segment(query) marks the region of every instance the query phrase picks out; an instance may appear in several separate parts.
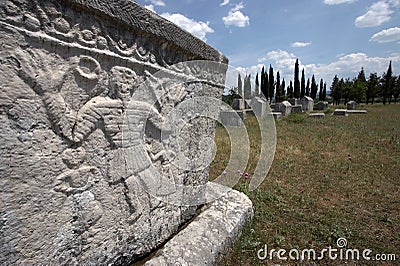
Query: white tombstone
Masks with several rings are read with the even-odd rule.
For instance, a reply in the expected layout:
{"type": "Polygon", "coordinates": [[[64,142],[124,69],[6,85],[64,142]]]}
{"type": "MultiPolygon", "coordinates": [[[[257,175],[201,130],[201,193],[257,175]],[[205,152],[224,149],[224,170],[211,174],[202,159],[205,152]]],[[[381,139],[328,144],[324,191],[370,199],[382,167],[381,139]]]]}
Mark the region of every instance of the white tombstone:
{"type": "Polygon", "coordinates": [[[302,104],[303,111],[309,112],[313,111],[314,105],[314,101],[311,97],[305,96],[301,99],[301,106],[302,104]]]}
{"type": "Polygon", "coordinates": [[[255,115],[255,116],[260,117],[264,116],[266,109],[266,105],[268,104],[259,97],[255,97],[251,100],[250,104],[251,108],[252,108],[255,115]]]}
{"type": "Polygon", "coordinates": [[[349,101],[347,104],[347,110],[356,110],[356,105],[358,104],[354,101],[349,101]]]}
{"type": "Polygon", "coordinates": [[[277,111],[281,112],[283,116],[286,116],[291,114],[292,108],[292,106],[288,101],[284,101],[280,103],[275,105],[275,111],[277,111]]]}
{"type": "Polygon", "coordinates": [[[233,99],[232,106],[233,109],[238,110],[244,110],[245,108],[245,101],[242,99],[233,99]]]}

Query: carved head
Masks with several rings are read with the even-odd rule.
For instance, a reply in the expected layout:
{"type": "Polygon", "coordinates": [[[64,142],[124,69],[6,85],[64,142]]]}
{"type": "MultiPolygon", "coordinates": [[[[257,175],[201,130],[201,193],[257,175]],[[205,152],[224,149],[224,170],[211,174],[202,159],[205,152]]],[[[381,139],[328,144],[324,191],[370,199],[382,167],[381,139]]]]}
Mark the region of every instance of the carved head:
{"type": "Polygon", "coordinates": [[[65,150],[64,151],[62,154],[62,158],[64,163],[70,168],[76,168],[80,166],[84,161],[86,157],[86,153],[84,148],[80,147],[76,149],[71,149],[69,148],[65,150]]]}
{"type": "Polygon", "coordinates": [[[129,100],[129,99],[133,92],[135,86],[137,82],[137,77],[136,73],[132,70],[125,67],[115,66],[111,69],[110,78],[110,85],[112,94],[117,98],[121,99],[122,100],[129,100]]]}

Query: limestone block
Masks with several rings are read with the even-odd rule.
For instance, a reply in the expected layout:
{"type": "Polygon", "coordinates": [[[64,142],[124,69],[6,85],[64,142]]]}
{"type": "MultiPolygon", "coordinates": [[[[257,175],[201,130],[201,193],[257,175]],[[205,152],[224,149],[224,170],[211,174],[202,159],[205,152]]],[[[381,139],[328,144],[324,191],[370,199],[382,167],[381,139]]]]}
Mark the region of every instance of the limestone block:
{"type": "MultiPolygon", "coordinates": [[[[1,151],[0,175],[1,201],[0,206],[1,224],[0,265],[101,265],[126,264],[146,254],[171,237],[185,221],[192,218],[198,206],[174,205],[162,199],[171,192],[163,185],[168,181],[175,184],[200,185],[208,182],[208,169],[182,171],[178,167],[172,134],[162,137],[161,132],[172,132],[171,124],[164,124],[173,108],[186,100],[198,96],[221,97],[224,87],[217,85],[224,81],[225,69],[213,72],[211,83],[195,83],[178,86],[167,85],[177,77],[192,76],[196,73],[209,71],[205,66],[191,65],[184,72],[175,64],[199,59],[227,63],[226,57],[205,43],[152,12],[129,0],[108,1],[104,0],[9,0],[0,2],[0,36],[2,43],[0,54],[0,72],[2,83],[0,93],[0,140],[1,151]],[[156,74],[161,72],[170,73],[164,79],[156,74]]],[[[181,118],[187,122],[179,135],[179,146],[193,161],[212,158],[203,136],[214,136],[215,121],[195,113],[183,112],[181,118]]],[[[218,117],[218,108],[211,107],[203,110],[218,117]]]]}

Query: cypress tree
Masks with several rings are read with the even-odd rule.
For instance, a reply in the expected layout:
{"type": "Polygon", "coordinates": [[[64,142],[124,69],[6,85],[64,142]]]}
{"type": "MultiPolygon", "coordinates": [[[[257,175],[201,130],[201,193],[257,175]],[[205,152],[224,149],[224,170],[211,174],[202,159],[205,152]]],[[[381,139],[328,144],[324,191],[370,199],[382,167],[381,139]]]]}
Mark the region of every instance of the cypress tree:
{"type": "Polygon", "coordinates": [[[294,94],[293,96],[293,83],[294,82],[290,81],[290,85],[288,87],[287,92],[287,96],[289,99],[293,98],[294,94]]]}
{"type": "Polygon", "coordinates": [[[275,98],[276,102],[281,102],[282,100],[281,90],[280,85],[281,87],[280,78],[280,74],[278,70],[277,74],[277,78],[276,78],[277,80],[275,85],[276,87],[275,92],[276,90],[276,93],[275,98]]]}
{"type": "Polygon", "coordinates": [[[259,82],[259,75],[257,71],[255,82],[255,87],[254,96],[257,97],[258,97],[260,93],[259,94],[260,89],[259,82]]]}
{"type": "Polygon", "coordinates": [[[390,61],[388,69],[386,73],[383,78],[382,89],[382,99],[384,106],[389,98],[389,102],[390,104],[391,91],[392,93],[393,85],[394,85],[393,82],[394,80],[392,76],[392,68],[391,61],[390,61]]]}
{"type": "Polygon", "coordinates": [[[305,78],[304,67],[302,70],[301,83],[301,87],[300,98],[303,98],[305,95],[305,78]]]}
{"type": "Polygon", "coordinates": [[[366,104],[370,104],[369,103],[371,99],[371,104],[374,104],[374,100],[378,91],[379,85],[379,79],[380,79],[377,75],[377,73],[370,73],[369,79],[368,79],[367,83],[366,100],[366,104]]]}
{"type": "Polygon", "coordinates": [[[323,101],[326,101],[327,89],[327,85],[325,81],[324,85],[323,94],[323,101]]]}
{"type": "Polygon", "coordinates": [[[322,77],[320,81],[319,94],[319,101],[323,101],[323,81],[322,77]]]}
{"type": "Polygon", "coordinates": [[[240,73],[238,73],[238,94],[242,99],[243,97],[243,90],[242,81],[240,73]]]}
{"type": "Polygon", "coordinates": [[[274,74],[272,66],[270,64],[269,73],[269,93],[270,103],[272,103],[272,99],[273,99],[275,93],[274,78],[274,74]]]}
{"type": "Polygon", "coordinates": [[[313,74],[311,84],[311,95],[310,97],[314,99],[316,98],[316,96],[318,89],[318,85],[317,85],[315,80],[315,76],[313,74]]]}
{"type": "Polygon", "coordinates": [[[297,58],[295,63],[294,78],[294,98],[299,98],[300,96],[300,89],[299,72],[299,65],[298,60],[297,58]]]}
{"type": "Polygon", "coordinates": [[[286,95],[285,88],[286,84],[285,83],[285,79],[283,78],[281,86],[281,93],[282,99],[283,101],[286,95]]]}
{"type": "Polygon", "coordinates": [[[308,77],[307,82],[306,91],[305,95],[308,96],[310,96],[310,80],[308,77]]]}

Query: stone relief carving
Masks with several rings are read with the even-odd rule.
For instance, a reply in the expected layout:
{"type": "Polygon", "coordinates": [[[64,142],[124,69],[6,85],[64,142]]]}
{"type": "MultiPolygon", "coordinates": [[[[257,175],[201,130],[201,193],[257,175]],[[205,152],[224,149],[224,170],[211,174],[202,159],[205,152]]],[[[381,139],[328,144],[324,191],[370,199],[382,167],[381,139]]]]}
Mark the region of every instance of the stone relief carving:
{"type": "MultiPolygon", "coordinates": [[[[8,246],[0,243],[0,262],[35,264],[48,260],[49,264],[111,264],[117,261],[122,263],[146,254],[175,232],[184,219],[193,215],[190,207],[177,207],[161,201],[153,196],[167,196],[174,191],[163,183],[165,179],[177,184],[202,182],[207,178],[206,174],[184,172],[176,163],[177,140],[169,125],[164,123],[169,113],[183,100],[206,92],[180,83],[191,80],[190,74],[209,70],[198,67],[177,66],[167,69],[170,64],[196,58],[190,52],[180,50],[173,44],[158,37],[151,38],[145,33],[117,25],[92,13],[83,15],[72,8],[69,1],[19,0],[0,1],[0,34],[2,38],[0,56],[0,74],[5,74],[4,89],[0,90],[0,119],[5,122],[0,131],[1,137],[7,141],[7,168],[0,167],[1,172],[5,177],[1,184],[7,194],[1,211],[4,222],[0,225],[8,246]],[[165,79],[153,74],[159,70],[165,70],[165,79]],[[160,131],[169,133],[162,137],[160,131]],[[181,76],[174,80],[175,75],[181,76]]],[[[190,136],[208,134],[208,124],[194,122],[182,143],[186,149],[192,146],[190,136]]],[[[215,73],[216,82],[221,75],[215,73]]]]}

